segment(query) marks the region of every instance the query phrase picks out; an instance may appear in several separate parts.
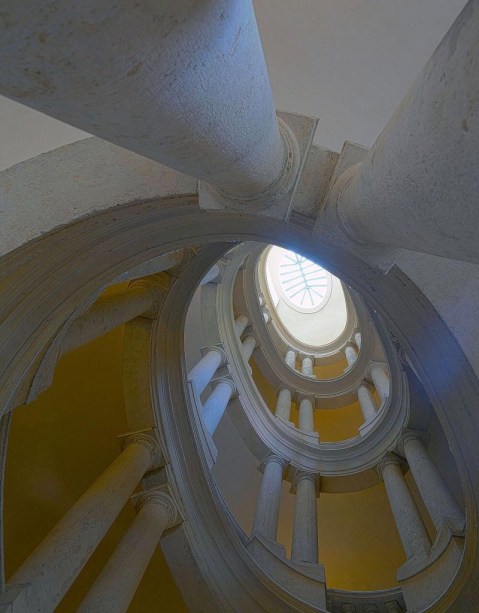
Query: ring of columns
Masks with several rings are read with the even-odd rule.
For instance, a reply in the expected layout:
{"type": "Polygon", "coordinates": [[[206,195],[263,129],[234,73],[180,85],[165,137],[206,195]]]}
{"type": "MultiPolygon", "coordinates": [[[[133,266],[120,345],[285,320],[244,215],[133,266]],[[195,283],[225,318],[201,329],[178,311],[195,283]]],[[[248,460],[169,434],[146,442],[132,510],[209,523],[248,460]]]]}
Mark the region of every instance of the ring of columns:
{"type": "MultiPolygon", "coordinates": [[[[33,373],[24,366],[32,354],[39,356],[49,334],[54,335],[57,330],[79,304],[88,300],[89,295],[97,289],[99,283],[105,285],[126,270],[123,258],[127,258],[128,266],[133,267],[148,259],[150,254],[158,255],[158,236],[163,225],[165,240],[163,244],[164,252],[176,249],[185,244],[198,244],[208,238],[207,226],[211,226],[211,215],[207,220],[194,208],[190,208],[188,215],[192,221],[197,214],[197,223],[188,224],[188,230],[183,226],[178,226],[185,235],[178,237],[178,232],[174,241],[168,241],[166,228],[175,223],[174,203],[169,199],[168,204],[160,212],[157,207],[153,214],[146,204],[132,205],[139,214],[143,210],[145,214],[144,220],[148,225],[149,233],[145,236],[141,213],[136,217],[130,238],[127,231],[123,231],[121,253],[111,255],[109,261],[102,264],[102,270],[99,270],[94,248],[84,256],[84,266],[74,291],[70,293],[69,298],[54,306],[51,300],[59,300],[52,288],[56,281],[52,276],[36,279],[36,283],[29,290],[31,295],[43,295],[42,308],[54,313],[51,325],[38,334],[38,317],[41,317],[41,310],[22,329],[14,325],[12,340],[16,348],[21,345],[22,349],[11,364],[9,385],[4,392],[16,385],[16,394],[6,395],[14,402],[21,398],[21,393],[25,393],[25,387],[17,386],[26,373],[31,377],[33,373]],[[148,234],[154,242],[154,247],[149,247],[148,234]],[[18,344],[19,336],[23,336],[26,342],[18,344]],[[202,223],[206,224],[201,235],[200,227],[202,223]],[[133,250],[128,260],[129,245],[133,250]],[[160,223],[152,223],[155,217],[160,223]]],[[[152,366],[154,372],[159,368],[156,408],[156,414],[161,416],[163,431],[162,438],[170,455],[173,492],[179,492],[185,503],[187,516],[192,518],[204,529],[204,533],[196,536],[188,535],[194,543],[195,538],[200,538],[206,549],[219,537],[212,536],[219,530],[215,522],[220,521],[230,543],[233,534],[218,517],[218,498],[211,493],[211,510],[213,524],[207,525],[194,507],[194,492],[209,501],[205,485],[209,488],[214,488],[206,473],[196,471],[194,475],[188,474],[191,469],[190,462],[186,463],[186,456],[197,451],[196,442],[187,436],[190,420],[188,407],[178,411],[184,401],[184,381],[181,369],[165,378],[166,373],[161,370],[161,355],[156,357],[152,366]],[[181,452],[178,446],[179,442],[175,435],[179,427],[184,434],[181,444],[181,452]],[[175,411],[165,409],[169,406],[175,406],[175,411]]],[[[181,356],[179,332],[186,307],[180,312],[178,305],[179,295],[184,302],[192,288],[207,272],[225,249],[221,244],[216,249],[211,248],[207,265],[200,257],[196,263],[195,259],[189,267],[182,284],[176,281],[178,294],[174,296],[175,292],[168,292],[161,306],[169,315],[158,330],[166,342],[167,352],[181,356]]],[[[463,392],[466,383],[474,389],[475,379],[467,380],[467,368],[465,368],[466,379],[457,382],[458,390],[452,386],[441,399],[433,395],[433,387],[428,385],[428,377],[434,377],[434,369],[426,357],[427,339],[421,339],[424,346],[417,342],[414,346],[414,354],[415,366],[425,382],[426,388],[434,400],[436,409],[443,421],[447,423],[447,414],[444,410],[446,404],[452,401],[451,394],[463,392]]],[[[404,277],[401,282],[388,293],[388,284],[394,283],[389,279],[384,282],[385,296],[391,295],[391,301],[387,305],[376,303],[366,287],[360,288],[390,322],[394,316],[394,331],[406,346],[414,340],[407,336],[408,319],[401,319],[401,311],[394,307],[399,292],[404,291],[404,277]]],[[[99,235],[90,236],[89,219],[65,230],[61,239],[61,258],[59,251],[50,255],[50,271],[68,261],[69,253],[74,253],[74,244],[77,236],[82,242],[90,240],[93,248],[99,235]]],[[[229,552],[227,564],[218,571],[224,580],[234,583],[235,573],[250,572],[251,588],[249,596],[256,591],[256,595],[250,603],[254,606],[260,596],[260,582],[254,572],[254,564],[248,562],[238,548],[233,552],[229,552]],[[238,565],[238,559],[242,562],[241,570],[238,565]]],[[[281,242],[281,223],[268,221],[264,225],[265,235],[257,234],[261,226],[255,219],[255,234],[245,226],[244,237],[250,240],[253,238],[263,240],[277,228],[276,241],[281,242]]],[[[466,527],[466,542],[465,557],[456,581],[460,581],[464,588],[471,573],[473,561],[466,527]]],[[[454,446],[454,428],[451,423],[447,431],[458,458],[464,458],[469,452],[468,448],[454,446]]],[[[15,313],[15,301],[25,286],[18,285],[18,277],[11,286],[12,300],[9,304],[15,313]]],[[[464,483],[468,514],[474,512],[474,498],[468,485],[468,479],[464,483]]],[[[177,212],[179,219],[185,215],[185,200],[179,198],[177,212]]],[[[298,242],[300,237],[304,247],[309,242],[303,231],[297,228],[298,242]]],[[[462,358],[459,350],[453,341],[447,346],[451,351],[455,351],[459,362],[462,358]]],[[[228,227],[224,216],[218,219],[219,225],[223,222],[223,236],[227,237],[228,227]]],[[[111,225],[104,224],[102,232],[106,235],[114,229],[115,223],[111,225]]],[[[228,595],[221,593],[222,598],[239,597],[237,589],[233,586],[233,592],[228,595]]],[[[351,276],[351,284],[354,285],[353,272],[354,262],[350,262],[351,268],[343,273],[351,276]]],[[[283,611],[281,598],[271,606],[283,611]]],[[[367,267],[358,263],[362,273],[363,282],[366,275],[367,267]]],[[[27,245],[26,252],[35,252],[37,244],[27,245]]],[[[454,592],[450,590],[443,599],[454,598],[454,592]]],[[[464,475],[464,460],[458,462],[460,469],[464,475]]],[[[43,241],[48,241],[51,237],[47,236],[38,243],[41,250],[43,241]]],[[[414,313],[419,320],[423,315],[420,309],[414,313]]],[[[460,415],[455,415],[455,428],[460,422],[460,415]]],[[[25,271],[23,284],[28,280],[29,272],[25,271]]],[[[15,314],[21,313],[21,301],[15,314]]],[[[432,311],[426,311],[427,318],[432,317],[432,311]]],[[[288,226],[288,235],[290,239],[292,226],[288,226]]],[[[463,591],[461,597],[467,598],[467,590],[463,591]]],[[[375,284],[380,282],[372,272],[375,284]]],[[[445,328],[443,339],[449,339],[445,328]]],[[[334,253],[334,248],[329,246],[330,254],[334,253]]],[[[220,575],[215,575],[214,580],[218,581],[220,575]]]]}

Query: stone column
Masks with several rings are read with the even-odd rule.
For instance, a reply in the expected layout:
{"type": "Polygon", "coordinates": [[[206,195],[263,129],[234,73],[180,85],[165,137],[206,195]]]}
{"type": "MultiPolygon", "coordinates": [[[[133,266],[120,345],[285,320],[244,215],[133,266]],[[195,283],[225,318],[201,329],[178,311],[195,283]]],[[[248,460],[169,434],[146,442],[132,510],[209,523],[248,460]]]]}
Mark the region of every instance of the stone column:
{"type": "Polygon", "coordinates": [[[307,431],[314,431],[314,423],[313,404],[313,400],[309,397],[301,397],[299,407],[299,429],[307,431]]]}
{"type": "Polygon", "coordinates": [[[73,506],[14,574],[10,580],[10,585],[29,584],[29,600],[35,603],[35,611],[47,613],[55,609],[106,533],[146,471],[161,465],[161,453],[155,438],[141,433],[133,435],[127,440],[123,451],[73,506]]]}
{"type": "Polygon", "coordinates": [[[249,322],[249,318],[244,314],[239,314],[235,319],[235,330],[238,337],[240,337],[243,333],[249,322]]]}
{"type": "Polygon", "coordinates": [[[290,420],[291,406],[292,397],[291,390],[287,388],[284,388],[279,391],[276,404],[275,413],[276,416],[288,421],[290,420]]]}
{"type": "Polygon", "coordinates": [[[226,377],[218,380],[215,384],[214,389],[205,403],[203,409],[203,420],[207,430],[212,435],[213,435],[222,418],[231,397],[235,391],[235,386],[232,380],[226,377]]]}
{"type": "Polygon", "coordinates": [[[0,51],[4,59],[0,93],[87,132],[214,185],[233,198],[247,201],[253,206],[269,206],[275,195],[289,190],[298,161],[290,132],[277,119],[252,3],[223,0],[208,2],[164,0],[160,3],[127,3],[120,12],[116,0],[83,0],[74,11],[65,11],[63,1],[54,0],[46,12],[43,0],[19,0],[5,9],[0,51]],[[45,41],[38,32],[52,33],[45,41]]]}
{"type": "Polygon", "coordinates": [[[263,317],[265,325],[266,324],[270,322],[271,318],[269,311],[267,309],[263,309],[262,312],[263,317]]]}
{"type": "Polygon", "coordinates": [[[256,339],[253,335],[248,335],[242,342],[243,353],[245,361],[248,363],[254,350],[256,346],[256,339]]]}
{"type": "Polygon", "coordinates": [[[211,380],[214,374],[220,365],[224,364],[226,360],[224,352],[220,347],[213,346],[191,370],[188,375],[188,379],[194,382],[198,394],[201,394],[211,380]]]}
{"type": "Polygon", "coordinates": [[[366,424],[371,421],[376,417],[377,408],[373,397],[367,384],[364,381],[358,388],[357,393],[358,399],[363,416],[366,424]]]}
{"type": "Polygon", "coordinates": [[[276,541],[278,525],[281,495],[281,487],[283,476],[283,472],[288,464],[285,459],[273,454],[269,454],[263,462],[264,470],[253,523],[252,536],[257,533],[276,541]]]}
{"type": "Polygon", "coordinates": [[[286,352],[285,360],[286,364],[291,368],[296,371],[296,353],[294,350],[290,349],[286,352]]]}
{"type": "Polygon", "coordinates": [[[384,365],[379,363],[373,363],[370,368],[370,373],[375,387],[383,403],[387,400],[389,396],[390,382],[388,374],[386,372],[384,365]]]}
{"type": "Polygon", "coordinates": [[[302,360],[302,364],[301,369],[302,374],[310,377],[314,377],[313,363],[313,359],[309,356],[305,356],[302,360]]]}
{"type": "Polygon", "coordinates": [[[406,432],[401,439],[400,446],[407,460],[417,486],[426,507],[437,531],[441,528],[445,520],[450,520],[457,529],[463,529],[465,520],[464,514],[438,470],[425,447],[419,433],[411,432],[406,432]]]}
{"type": "Polygon", "coordinates": [[[62,344],[62,355],[83,345],[107,333],[120,325],[128,322],[153,308],[160,295],[161,290],[157,285],[149,284],[146,280],[143,285],[134,285],[121,292],[100,297],[91,307],[88,312],[73,321],[66,334],[62,344]]]}
{"type": "Polygon", "coordinates": [[[317,505],[316,500],[319,488],[319,476],[311,473],[297,471],[295,476],[293,485],[296,494],[292,542],[292,549],[291,560],[298,563],[305,562],[313,564],[318,564],[318,537],[317,514],[317,505]]]}
{"type": "Polygon", "coordinates": [[[384,482],[388,498],[402,544],[408,559],[414,556],[423,556],[430,551],[430,540],[425,526],[409,489],[402,474],[399,460],[395,456],[388,454],[378,463],[378,471],[384,482]]]}
{"type": "Polygon", "coordinates": [[[479,208],[477,204],[479,181],[477,170],[478,154],[479,116],[473,103],[479,96],[479,81],[470,76],[479,74],[479,55],[477,51],[477,33],[479,29],[479,3],[469,1],[414,83],[409,89],[395,113],[362,162],[344,172],[332,189],[332,199],[336,204],[340,220],[347,234],[361,243],[387,245],[475,263],[479,263],[479,242],[476,237],[479,224],[479,208]]]}
{"type": "Polygon", "coordinates": [[[90,613],[94,611],[101,611],[107,613],[126,613],[154,552],[165,529],[174,525],[177,520],[177,510],[174,502],[169,495],[163,492],[153,492],[144,494],[139,504],[139,512],[132,524],[89,591],[78,610],[79,613],[90,613]]]}
{"type": "Polygon", "coordinates": [[[354,338],[355,342],[359,350],[360,348],[361,350],[361,340],[362,342],[361,332],[357,331],[356,333],[355,331],[354,338]]]}
{"type": "Polygon", "coordinates": [[[200,282],[200,286],[206,285],[207,284],[218,280],[221,274],[221,269],[219,264],[215,264],[206,274],[201,280],[200,282]]]}
{"type": "Polygon", "coordinates": [[[347,345],[344,350],[346,359],[348,366],[349,367],[350,367],[356,362],[358,355],[356,349],[351,345],[347,345]]]}

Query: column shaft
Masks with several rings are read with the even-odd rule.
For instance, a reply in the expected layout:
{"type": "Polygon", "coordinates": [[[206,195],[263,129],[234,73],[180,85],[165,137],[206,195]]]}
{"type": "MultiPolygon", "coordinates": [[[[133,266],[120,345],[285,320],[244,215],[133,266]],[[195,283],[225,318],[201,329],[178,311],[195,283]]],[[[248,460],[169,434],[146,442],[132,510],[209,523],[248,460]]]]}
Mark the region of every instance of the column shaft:
{"type": "Polygon", "coordinates": [[[125,535],[91,588],[78,610],[79,613],[91,613],[95,612],[110,613],[126,613],[133,597],[163,533],[170,519],[168,509],[163,505],[153,500],[144,504],[125,535]]]}
{"type": "Polygon", "coordinates": [[[105,334],[120,325],[126,323],[148,311],[153,305],[158,295],[158,288],[154,286],[147,287],[141,286],[132,286],[120,293],[100,297],[92,306],[87,313],[73,321],[63,341],[62,350],[63,354],[87,343],[105,334]]]}
{"type": "Polygon", "coordinates": [[[359,402],[360,406],[364,419],[366,423],[371,421],[376,415],[377,408],[373,397],[369,389],[366,385],[360,385],[357,392],[359,402]]]}
{"type": "Polygon", "coordinates": [[[479,225],[479,209],[476,204],[479,185],[477,169],[479,150],[479,116],[472,101],[479,98],[479,81],[470,77],[479,74],[479,55],[477,51],[477,33],[479,29],[479,4],[472,0],[467,4],[404,98],[393,116],[362,162],[344,173],[333,189],[333,198],[337,203],[339,216],[348,235],[363,243],[389,245],[475,263],[479,263],[479,243],[476,230],[479,225]]]}
{"type": "Polygon", "coordinates": [[[254,350],[256,346],[256,340],[254,336],[248,335],[242,342],[243,352],[246,363],[247,361],[248,363],[254,350]]]}
{"type": "Polygon", "coordinates": [[[160,3],[127,3],[120,12],[115,0],[83,0],[74,11],[65,11],[63,1],[54,0],[47,12],[41,0],[17,0],[5,14],[5,25],[0,48],[4,59],[0,93],[94,135],[210,183],[235,196],[251,198],[273,186],[282,175],[286,162],[285,149],[278,124],[252,3],[223,0],[212,2],[165,0],[160,3]],[[54,32],[45,43],[37,32],[54,32]],[[85,27],[85,23],[94,23],[96,27],[85,27]]]}
{"type": "Polygon", "coordinates": [[[214,374],[222,362],[223,358],[221,350],[219,349],[212,349],[205,354],[202,358],[191,370],[188,376],[189,380],[194,381],[198,394],[201,394],[211,380],[214,374]]]}
{"type": "Polygon", "coordinates": [[[430,540],[428,534],[410,491],[405,481],[398,463],[388,462],[382,467],[382,477],[384,481],[388,498],[403,547],[408,558],[428,552],[430,548],[430,540]]]}
{"type": "Polygon", "coordinates": [[[249,322],[249,321],[248,317],[244,314],[239,314],[235,319],[235,329],[238,336],[239,338],[242,335],[245,329],[249,322]]]}
{"type": "Polygon", "coordinates": [[[54,610],[84,566],[95,549],[108,530],[143,475],[153,464],[152,449],[142,442],[132,442],[72,507],[10,579],[11,584],[30,584],[29,589],[31,601],[35,603],[35,610],[39,612],[49,612],[54,610]]]}
{"type": "Polygon", "coordinates": [[[370,371],[372,380],[377,391],[380,397],[382,402],[385,402],[389,396],[390,382],[388,375],[386,373],[384,366],[381,364],[373,364],[370,371]]]}
{"type": "Polygon", "coordinates": [[[281,487],[283,475],[284,464],[284,460],[276,456],[272,456],[266,460],[258,498],[252,531],[252,537],[256,532],[271,539],[276,540],[278,526],[281,495],[281,487]]]}
{"type": "Polygon", "coordinates": [[[292,560],[296,562],[306,562],[314,564],[318,564],[318,536],[317,515],[316,492],[316,478],[313,474],[304,477],[300,477],[296,482],[296,494],[293,529],[292,544],[292,560]]]}
{"type": "Polygon", "coordinates": [[[307,356],[303,358],[302,363],[301,371],[303,375],[310,376],[314,376],[313,365],[313,358],[307,356]]]}
{"type": "Polygon", "coordinates": [[[361,340],[362,342],[361,332],[357,331],[354,335],[355,342],[359,350],[360,348],[361,350],[361,340]]]}
{"type": "Polygon", "coordinates": [[[276,404],[275,413],[276,416],[288,421],[290,420],[292,395],[290,389],[284,388],[279,391],[276,404]]]}
{"type": "Polygon", "coordinates": [[[314,431],[314,424],[313,405],[312,401],[308,398],[302,398],[300,402],[299,411],[299,429],[307,431],[314,431]]]}
{"type": "Polygon", "coordinates": [[[422,498],[437,531],[447,518],[462,527],[464,523],[464,514],[438,470],[420,439],[406,436],[403,444],[404,452],[422,498]]]}
{"type": "Polygon", "coordinates": [[[216,386],[204,405],[203,410],[203,418],[206,428],[210,434],[213,434],[218,426],[222,418],[233,392],[233,384],[228,382],[220,381],[216,386]]]}
{"type": "Polygon", "coordinates": [[[285,361],[288,366],[294,370],[296,370],[296,353],[295,351],[290,349],[286,352],[285,361]]]}
{"type": "Polygon", "coordinates": [[[345,354],[346,360],[348,364],[348,367],[350,367],[356,362],[358,355],[356,350],[353,346],[349,345],[348,344],[345,348],[345,354]]]}

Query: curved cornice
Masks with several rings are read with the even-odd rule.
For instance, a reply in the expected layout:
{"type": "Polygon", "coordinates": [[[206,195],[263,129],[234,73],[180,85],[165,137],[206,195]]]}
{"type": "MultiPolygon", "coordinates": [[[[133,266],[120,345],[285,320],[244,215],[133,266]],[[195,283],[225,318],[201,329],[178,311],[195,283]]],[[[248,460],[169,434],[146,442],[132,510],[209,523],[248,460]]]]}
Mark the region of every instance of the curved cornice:
{"type": "MultiPolygon", "coordinates": [[[[320,242],[307,229],[270,218],[226,211],[200,211],[195,197],[185,196],[118,206],[47,234],[2,258],[2,294],[5,298],[1,306],[1,407],[3,412],[14,407],[25,398],[36,362],[58,329],[78,305],[86,302],[91,294],[127,270],[145,261],[185,246],[215,242],[242,242],[247,240],[277,244],[296,251],[312,259],[323,259],[330,271],[358,291],[369,308],[377,311],[403,347],[422,382],[443,428],[460,473],[465,497],[467,522],[465,552],[462,564],[453,583],[444,595],[428,611],[440,613],[446,610],[472,611],[479,600],[479,543],[477,537],[479,518],[479,472],[476,467],[479,454],[479,416],[476,405],[479,394],[479,381],[456,339],[427,299],[400,269],[393,267],[386,275],[323,238],[320,242]]],[[[166,334],[182,334],[177,329],[170,327],[166,334]]],[[[179,339],[175,336],[177,353],[179,339]]],[[[172,438],[176,429],[172,423],[172,438]]],[[[167,375],[174,377],[176,370],[167,375]]]]}

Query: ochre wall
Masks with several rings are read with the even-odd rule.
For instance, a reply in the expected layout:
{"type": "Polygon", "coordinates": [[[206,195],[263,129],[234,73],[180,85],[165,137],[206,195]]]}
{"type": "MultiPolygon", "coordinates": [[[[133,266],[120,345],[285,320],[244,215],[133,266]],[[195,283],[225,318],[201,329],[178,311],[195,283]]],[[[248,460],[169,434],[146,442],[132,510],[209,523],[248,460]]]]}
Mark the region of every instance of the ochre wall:
{"type": "MultiPolygon", "coordinates": [[[[16,409],[13,416],[8,449],[5,480],[5,550],[7,579],[86,489],[119,454],[117,436],[127,431],[124,408],[121,364],[123,326],[63,357],[57,367],[53,385],[34,402],[16,409]]],[[[158,547],[129,610],[132,613],[146,613],[150,611],[182,612],[187,610],[158,547]]],[[[128,501],[120,515],[57,610],[65,613],[74,611],[135,516],[132,504],[128,501]]]]}

